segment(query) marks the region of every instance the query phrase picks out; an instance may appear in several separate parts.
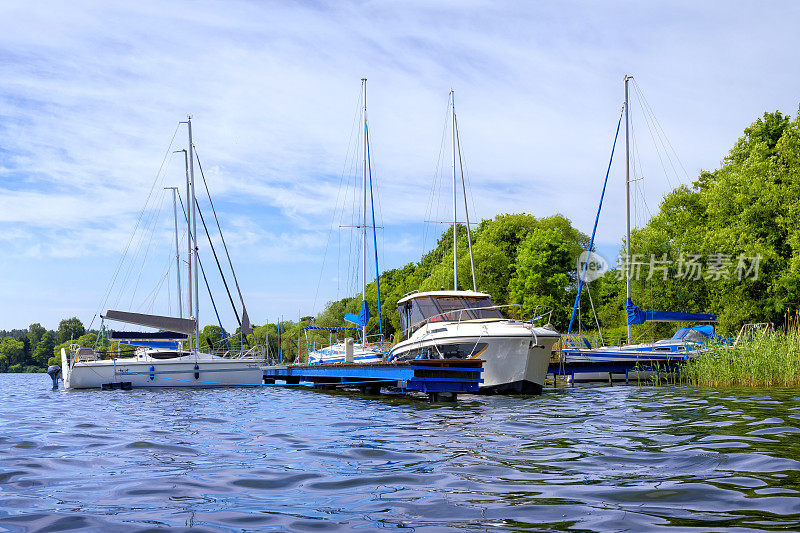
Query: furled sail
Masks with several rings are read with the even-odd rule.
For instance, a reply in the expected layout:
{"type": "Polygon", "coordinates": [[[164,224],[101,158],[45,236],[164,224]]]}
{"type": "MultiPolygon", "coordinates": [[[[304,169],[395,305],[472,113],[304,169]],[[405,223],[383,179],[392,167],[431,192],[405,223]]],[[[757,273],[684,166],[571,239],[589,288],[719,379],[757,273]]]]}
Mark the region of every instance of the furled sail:
{"type": "Polygon", "coordinates": [[[346,314],[344,318],[347,321],[358,325],[362,327],[366,325],[370,318],[370,314],[368,305],[366,301],[362,301],[362,306],[361,311],[357,314],[346,314]]]}
{"type": "Polygon", "coordinates": [[[638,325],[650,321],[675,322],[716,322],[717,318],[715,314],[701,313],[694,313],[676,312],[652,310],[643,310],[639,308],[633,303],[631,299],[627,299],[626,305],[627,317],[627,321],[629,325],[638,325]]]}
{"type": "Polygon", "coordinates": [[[113,310],[108,310],[103,318],[111,320],[175,332],[183,333],[189,335],[195,333],[195,320],[192,318],[180,318],[145,314],[113,310]]]}

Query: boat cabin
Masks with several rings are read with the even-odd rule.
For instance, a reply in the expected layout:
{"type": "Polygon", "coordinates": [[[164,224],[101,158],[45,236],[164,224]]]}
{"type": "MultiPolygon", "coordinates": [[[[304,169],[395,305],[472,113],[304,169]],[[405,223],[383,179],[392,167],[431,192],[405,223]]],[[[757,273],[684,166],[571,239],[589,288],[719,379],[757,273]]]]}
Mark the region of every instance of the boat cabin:
{"type": "Polygon", "coordinates": [[[398,310],[402,329],[403,339],[407,339],[413,332],[424,324],[438,322],[456,322],[470,320],[492,320],[504,318],[488,294],[472,291],[432,291],[416,293],[406,296],[398,301],[398,310]]]}

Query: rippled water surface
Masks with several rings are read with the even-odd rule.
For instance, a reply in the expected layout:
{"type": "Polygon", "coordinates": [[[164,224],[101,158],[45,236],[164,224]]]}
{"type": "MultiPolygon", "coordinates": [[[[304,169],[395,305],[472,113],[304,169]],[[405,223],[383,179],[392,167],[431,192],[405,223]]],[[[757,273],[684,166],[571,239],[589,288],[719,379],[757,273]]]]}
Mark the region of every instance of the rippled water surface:
{"type": "Polygon", "coordinates": [[[663,528],[691,530],[799,530],[800,518],[800,390],[711,390],[679,387],[609,387],[547,390],[542,397],[460,397],[458,404],[430,404],[415,400],[264,387],[257,389],[90,391],[51,392],[47,375],[0,375],[0,530],[142,530],[167,527],[222,531],[412,528],[420,530],[462,529],[643,531],[663,528]]]}

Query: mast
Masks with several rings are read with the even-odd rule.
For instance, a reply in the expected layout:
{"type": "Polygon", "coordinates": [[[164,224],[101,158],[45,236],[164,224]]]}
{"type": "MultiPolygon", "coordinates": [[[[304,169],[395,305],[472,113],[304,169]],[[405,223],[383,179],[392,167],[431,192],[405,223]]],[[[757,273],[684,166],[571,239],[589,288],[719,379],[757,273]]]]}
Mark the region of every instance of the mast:
{"type": "Polygon", "coordinates": [[[188,128],[189,146],[188,150],[189,172],[190,181],[191,185],[190,190],[190,196],[187,200],[191,205],[191,214],[190,241],[194,241],[192,246],[193,250],[192,260],[194,269],[194,279],[189,282],[193,282],[194,296],[195,341],[195,349],[199,353],[199,295],[198,272],[198,260],[197,256],[198,250],[196,243],[196,205],[195,184],[193,164],[194,157],[191,120],[190,114],[187,120],[188,128]]]}
{"type": "MultiPolygon", "coordinates": [[[[187,312],[191,317],[193,308],[192,283],[192,264],[191,260],[192,256],[192,234],[191,229],[192,211],[187,203],[186,209],[187,233],[187,285],[188,305],[187,312]]],[[[186,191],[186,197],[188,203],[190,196],[190,182],[187,150],[180,150],[184,153],[185,165],[186,191]]]]}
{"type": "MultiPolygon", "coordinates": [[[[628,82],[631,76],[625,75],[624,80],[624,84],[626,135],[626,177],[625,181],[626,189],[626,291],[627,303],[631,298],[631,240],[630,217],[630,188],[629,135],[629,110],[628,87],[628,82]]],[[[627,323],[627,341],[629,345],[632,341],[631,324],[627,323]]]]}
{"type": "Polygon", "coordinates": [[[301,312],[302,311],[298,310],[298,345],[297,343],[298,350],[298,354],[296,360],[298,363],[302,363],[301,356],[301,312]]]}
{"type": "Polygon", "coordinates": [[[457,247],[457,210],[456,187],[456,126],[454,98],[454,91],[451,87],[450,95],[452,115],[452,129],[453,161],[452,186],[453,208],[453,261],[454,283],[454,290],[458,291],[457,247]]]}
{"type": "MultiPolygon", "coordinates": [[[[364,131],[363,154],[363,173],[362,186],[363,198],[362,221],[362,310],[364,302],[366,302],[366,265],[367,221],[366,217],[367,201],[367,123],[366,78],[362,78],[363,102],[363,121],[364,131]]],[[[365,320],[362,329],[362,343],[365,347],[367,343],[367,324],[365,320]]]]}
{"type": "Polygon", "coordinates": [[[179,244],[177,220],[177,203],[176,196],[178,189],[177,187],[166,187],[163,189],[172,191],[174,218],[175,242],[176,275],[177,283],[177,299],[179,311],[179,318],[183,318],[182,303],[181,279],[180,272],[180,263],[179,244]]]}

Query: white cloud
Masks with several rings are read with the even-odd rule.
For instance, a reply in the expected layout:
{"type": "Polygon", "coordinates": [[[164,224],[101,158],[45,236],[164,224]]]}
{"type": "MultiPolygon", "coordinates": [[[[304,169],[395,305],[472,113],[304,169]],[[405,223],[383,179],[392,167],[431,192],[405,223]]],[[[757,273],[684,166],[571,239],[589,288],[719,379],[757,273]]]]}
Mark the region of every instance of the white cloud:
{"type": "MultiPolygon", "coordinates": [[[[390,241],[392,227],[422,222],[437,161],[449,88],[454,88],[476,219],[503,212],[564,213],[586,232],[590,231],[621,100],[622,74],[635,73],[690,175],[715,166],[746,124],[767,109],[797,110],[797,72],[789,67],[799,40],[793,25],[800,8],[791,2],[752,6],[682,3],[531,4],[484,2],[341,2],[317,5],[275,2],[182,3],[142,2],[124,4],[85,2],[4,2],[0,7],[0,134],[0,227],[7,256],[45,261],[70,257],[107,261],[122,249],[159,169],[178,121],[193,113],[196,143],[231,245],[254,253],[246,260],[289,270],[292,261],[318,262],[335,212],[341,218],[340,176],[354,170],[346,161],[361,76],[369,77],[369,110],[380,220],[390,241]]],[[[624,227],[620,157],[613,172],[598,239],[617,243],[624,227]]],[[[642,150],[648,204],[653,211],[666,188],[656,154],[642,150]]],[[[183,184],[182,156],[167,154],[167,165],[156,187],[183,184]]],[[[6,265],[6,276],[26,276],[24,260],[16,270],[6,265]]],[[[173,149],[186,147],[185,128],[179,128],[173,149]]],[[[414,258],[417,252],[401,242],[391,247],[414,258]]],[[[157,239],[170,242],[166,218],[157,239]]],[[[650,140],[639,122],[641,147],[650,140]]]]}

